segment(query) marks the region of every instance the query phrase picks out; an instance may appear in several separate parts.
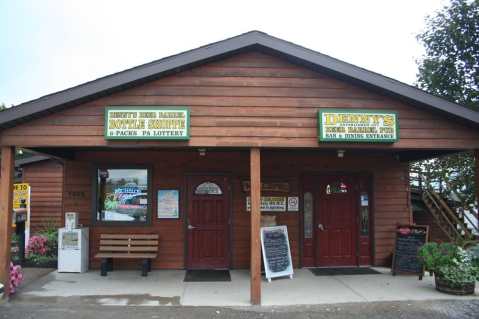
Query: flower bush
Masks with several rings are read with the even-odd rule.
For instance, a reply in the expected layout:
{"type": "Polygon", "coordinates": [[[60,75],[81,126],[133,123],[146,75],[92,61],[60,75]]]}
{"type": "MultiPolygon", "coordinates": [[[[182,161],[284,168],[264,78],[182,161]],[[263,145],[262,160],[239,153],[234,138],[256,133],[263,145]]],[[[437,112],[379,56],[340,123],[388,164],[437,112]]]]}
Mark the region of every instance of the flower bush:
{"type": "Polygon", "coordinates": [[[31,237],[27,245],[26,254],[26,258],[27,264],[38,266],[51,266],[53,267],[52,263],[56,263],[58,250],[58,231],[54,226],[50,226],[37,233],[36,235],[31,237]]]}
{"type": "Polygon", "coordinates": [[[426,244],[419,249],[419,257],[423,263],[426,270],[434,273],[438,277],[446,281],[453,287],[459,287],[465,284],[473,283],[477,280],[479,280],[479,262],[472,252],[473,251],[468,251],[457,245],[449,243],[445,243],[439,244],[431,242],[426,244]]]}
{"type": "Polygon", "coordinates": [[[27,247],[27,251],[26,252],[27,256],[34,254],[35,255],[45,256],[47,253],[47,238],[42,236],[32,236],[29,240],[27,247]]]}
{"type": "Polygon", "coordinates": [[[16,292],[16,288],[20,285],[23,280],[23,272],[21,266],[10,263],[10,293],[12,294],[16,292]]]}

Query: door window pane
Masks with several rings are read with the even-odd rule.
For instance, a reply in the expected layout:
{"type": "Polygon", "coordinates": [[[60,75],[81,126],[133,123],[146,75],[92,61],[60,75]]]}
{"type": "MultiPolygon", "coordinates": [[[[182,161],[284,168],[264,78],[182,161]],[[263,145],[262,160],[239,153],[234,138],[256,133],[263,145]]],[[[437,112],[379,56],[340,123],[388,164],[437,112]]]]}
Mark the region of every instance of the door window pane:
{"type": "Polygon", "coordinates": [[[361,203],[360,210],[360,232],[361,236],[368,236],[369,234],[369,205],[368,194],[366,193],[361,193],[360,198],[361,203]]]}
{"type": "Polygon", "coordinates": [[[223,193],[220,187],[216,183],[210,182],[204,182],[202,183],[196,187],[194,194],[199,195],[219,195],[223,194],[223,193]]]}
{"type": "Polygon", "coordinates": [[[134,222],[146,222],[148,209],[148,169],[112,169],[102,168],[97,170],[97,198],[98,202],[97,217],[97,221],[134,222]]]}
{"type": "Polygon", "coordinates": [[[313,196],[311,192],[306,192],[303,197],[304,205],[304,238],[308,239],[312,238],[313,224],[313,196]]]}
{"type": "Polygon", "coordinates": [[[346,193],[348,192],[348,188],[347,184],[341,181],[336,181],[326,186],[326,194],[337,194],[346,193]]]}

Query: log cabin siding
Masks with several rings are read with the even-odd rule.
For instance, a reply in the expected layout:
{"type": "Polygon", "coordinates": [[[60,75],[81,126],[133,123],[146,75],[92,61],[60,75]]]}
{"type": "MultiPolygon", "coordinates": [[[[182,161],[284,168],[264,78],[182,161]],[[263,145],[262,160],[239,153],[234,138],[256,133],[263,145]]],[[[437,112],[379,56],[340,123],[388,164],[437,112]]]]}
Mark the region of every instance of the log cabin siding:
{"type": "Polygon", "coordinates": [[[63,165],[59,161],[53,160],[44,160],[46,161],[32,163],[22,166],[22,182],[30,184],[31,188],[31,233],[53,227],[57,228],[62,225],[63,197],[63,165]]]}
{"type": "MultiPolygon", "coordinates": [[[[256,52],[249,52],[200,66],[113,94],[45,116],[3,131],[0,143],[6,145],[29,146],[135,146],[139,142],[115,141],[106,141],[103,136],[104,107],[108,105],[143,105],[188,106],[191,110],[191,140],[183,142],[175,142],[174,146],[210,146],[243,147],[253,146],[274,147],[292,147],[333,148],[346,145],[317,143],[317,112],[319,108],[339,107],[353,108],[385,109],[398,111],[400,127],[400,140],[393,144],[368,145],[370,148],[415,149],[421,148],[438,149],[470,149],[479,147],[479,133],[474,129],[443,115],[425,110],[418,106],[405,103],[375,92],[290,63],[280,58],[256,52]]],[[[161,145],[156,141],[145,141],[140,144],[147,146],[161,145]]],[[[347,148],[363,148],[361,144],[347,144],[347,148]]],[[[166,146],[174,144],[162,143],[166,146]]]]}
{"type": "MultiPolygon", "coordinates": [[[[249,151],[222,151],[208,150],[204,157],[198,155],[197,151],[174,150],[168,151],[87,151],[77,152],[75,161],[67,161],[65,165],[65,181],[64,204],[65,211],[78,211],[80,215],[80,223],[91,228],[90,255],[93,268],[100,264],[93,257],[98,248],[99,233],[156,233],[160,234],[159,256],[153,263],[154,268],[185,268],[185,235],[186,197],[186,174],[226,174],[230,179],[232,213],[231,220],[231,267],[236,268],[248,268],[250,243],[249,233],[250,221],[249,214],[246,210],[246,197],[248,193],[243,191],[241,182],[249,179],[249,151]],[[143,164],[152,166],[153,182],[152,220],[150,226],[112,226],[92,224],[92,176],[95,163],[128,164],[143,164]],[[156,191],[161,188],[167,189],[176,188],[180,190],[180,218],[176,220],[157,220],[156,215],[156,191]]],[[[301,196],[301,178],[305,175],[333,172],[360,173],[372,176],[374,193],[373,200],[375,257],[374,264],[385,265],[389,264],[394,242],[394,230],[397,223],[407,223],[411,219],[406,166],[389,155],[372,155],[346,154],[345,158],[339,160],[334,153],[321,153],[309,151],[284,151],[262,150],[262,181],[287,181],[290,185],[288,196],[301,196]]],[[[287,224],[294,266],[300,266],[301,234],[301,223],[302,213],[276,213],[278,224],[287,224]]],[[[263,195],[286,195],[263,192],[263,195]]]]}

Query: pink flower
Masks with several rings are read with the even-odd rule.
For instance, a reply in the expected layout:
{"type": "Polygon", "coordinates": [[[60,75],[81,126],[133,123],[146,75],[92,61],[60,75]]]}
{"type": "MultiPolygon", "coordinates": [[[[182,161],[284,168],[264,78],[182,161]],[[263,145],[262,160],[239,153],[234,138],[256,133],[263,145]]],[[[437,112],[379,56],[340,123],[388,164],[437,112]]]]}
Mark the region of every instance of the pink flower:
{"type": "Polygon", "coordinates": [[[45,237],[41,236],[32,236],[29,240],[27,247],[27,255],[33,254],[42,255],[42,256],[46,255],[47,251],[47,246],[46,248],[47,240],[45,237]]]}
{"type": "Polygon", "coordinates": [[[20,285],[23,280],[23,274],[21,266],[17,265],[13,265],[12,261],[11,263],[10,261],[10,291],[12,294],[16,292],[16,288],[20,285]]]}

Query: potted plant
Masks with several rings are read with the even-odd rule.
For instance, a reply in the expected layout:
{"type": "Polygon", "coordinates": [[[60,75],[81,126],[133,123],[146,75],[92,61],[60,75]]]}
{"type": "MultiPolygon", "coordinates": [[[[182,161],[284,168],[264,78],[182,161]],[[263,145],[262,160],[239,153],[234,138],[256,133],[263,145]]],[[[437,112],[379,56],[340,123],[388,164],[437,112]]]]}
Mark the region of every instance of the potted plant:
{"type": "Polygon", "coordinates": [[[435,278],[436,289],[442,292],[459,295],[465,295],[474,294],[475,287],[475,283],[479,278],[479,259],[474,257],[472,253],[455,244],[449,243],[445,243],[439,244],[431,242],[422,246],[419,251],[419,257],[423,263],[426,271],[433,273],[435,278]]]}

